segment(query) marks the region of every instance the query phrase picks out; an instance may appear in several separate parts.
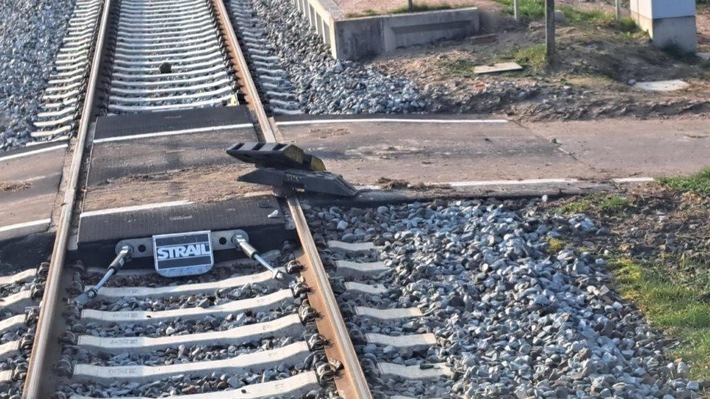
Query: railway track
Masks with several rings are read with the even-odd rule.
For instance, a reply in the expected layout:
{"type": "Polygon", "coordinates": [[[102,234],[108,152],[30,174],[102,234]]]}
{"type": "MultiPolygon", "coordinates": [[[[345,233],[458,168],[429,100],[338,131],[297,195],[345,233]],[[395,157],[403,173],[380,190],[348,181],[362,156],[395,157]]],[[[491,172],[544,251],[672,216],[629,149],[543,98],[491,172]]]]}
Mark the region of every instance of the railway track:
{"type": "Polygon", "coordinates": [[[236,103],[234,73],[228,61],[210,4],[207,0],[155,1],[148,3],[138,0],[121,0],[113,3],[113,17],[108,40],[113,44],[107,54],[105,72],[103,79],[106,83],[105,92],[106,112],[113,114],[160,111],[224,105],[231,100],[236,103]]]}
{"type": "Polygon", "coordinates": [[[3,397],[9,397],[18,396],[22,390],[22,386],[28,367],[29,356],[38,318],[39,301],[42,295],[48,268],[48,264],[44,263],[33,269],[26,269],[10,275],[0,277],[0,293],[3,306],[0,312],[0,386],[3,397]]]}
{"type": "MultiPolygon", "coordinates": [[[[281,211],[292,220],[298,237],[298,247],[287,246],[271,262],[292,277],[276,279],[254,262],[233,262],[201,276],[173,280],[143,269],[123,271],[89,302],[64,301],[91,290],[102,275],[67,257],[83,205],[83,186],[92,146],[92,126],[98,116],[128,113],[135,114],[237,104],[244,100],[251,111],[261,143],[277,143],[278,132],[266,113],[296,113],[282,71],[273,66],[273,49],[255,47],[263,43],[253,16],[245,3],[231,3],[232,14],[244,12],[238,36],[231,24],[226,7],[220,0],[182,0],[178,2],[123,0],[80,4],[77,11],[79,44],[71,43],[61,52],[74,62],[75,74],[54,82],[70,100],[55,117],[73,115],[51,126],[39,137],[52,138],[77,132],[66,168],[63,205],[59,212],[57,234],[46,277],[41,280],[42,306],[29,311],[18,347],[20,361],[6,365],[5,379],[18,387],[24,381],[23,398],[89,398],[100,397],[151,398],[169,394],[194,399],[217,398],[229,391],[230,397],[327,397],[364,398],[372,397],[340,309],[295,192],[283,198],[281,211]],[[252,80],[251,71],[257,71],[260,81],[252,80]]],[[[140,247],[123,246],[124,255],[136,255],[140,247]]],[[[368,291],[367,286],[352,286],[353,292],[368,291]]],[[[19,312],[8,319],[19,326],[19,312]]]]}
{"type": "Polygon", "coordinates": [[[81,114],[81,109],[89,76],[92,56],[94,51],[99,19],[103,5],[101,0],[79,0],[71,17],[67,34],[64,38],[42,99],[44,101],[34,123],[35,131],[30,133],[33,138],[41,140],[50,140],[72,136],[76,131],[81,114]]]}

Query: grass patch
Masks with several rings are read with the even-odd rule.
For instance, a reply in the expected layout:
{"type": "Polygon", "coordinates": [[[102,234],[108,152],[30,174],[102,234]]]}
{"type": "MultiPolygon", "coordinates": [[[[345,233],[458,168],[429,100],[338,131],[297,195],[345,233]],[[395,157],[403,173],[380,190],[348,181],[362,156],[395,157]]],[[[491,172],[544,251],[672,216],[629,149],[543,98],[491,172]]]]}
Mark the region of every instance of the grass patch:
{"type": "Polygon", "coordinates": [[[632,259],[622,258],[610,262],[609,266],[620,291],[625,298],[634,302],[644,313],[653,325],[662,328],[679,338],[681,345],[672,352],[673,356],[681,357],[692,364],[691,379],[710,379],[710,301],[702,299],[708,294],[697,287],[685,287],[671,283],[662,272],[650,265],[642,265],[632,259]]]}
{"type": "Polygon", "coordinates": [[[426,4],[418,4],[414,3],[411,11],[408,6],[408,5],[396,8],[388,12],[388,14],[400,14],[404,13],[417,12],[430,11],[451,9],[454,8],[450,5],[445,3],[441,4],[432,5],[426,4]]]}
{"type": "Polygon", "coordinates": [[[588,213],[591,211],[597,211],[603,214],[618,214],[633,208],[633,204],[628,198],[615,194],[608,195],[600,194],[594,194],[581,197],[573,201],[559,207],[556,211],[563,213],[588,213]]]}
{"type": "Polygon", "coordinates": [[[615,21],[612,23],[612,27],[614,27],[624,33],[632,34],[635,33],[640,32],[640,28],[632,18],[628,17],[622,17],[619,22],[615,21]]]}
{"type": "Polygon", "coordinates": [[[614,15],[598,10],[586,11],[582,11],[576,8],[568,6],[562,6],[558,9],[563,12],[568,21],[572,24],[577,25],[608,25],[615,21],[614,15]]]}
{"type": "Polygon", "coordinates": [[[456,60],[454,61],[444,60],[439,62],[439,66],[446,70],[446,74],[450,76],[465,77],[470,77],[474,76],[474,66],[471,62],[464,60],[456,60]]]}
{"type": "MultiPolygon", "coordinates": [[[[519,0],[519,17],[524,21],[537,20],[544,17],[544,0],[519,0]]],[[[494,0],[497,2],[506,6],[506,13],[512,15],[513,15],[513,0],[494,0]]]]}
{"type": "Polygon", "coordinates": [[[550,254],[553,254],[558,252],[565,248],[567,244],[567,241],[557,238],[551,237],[548,241],[548,250],[550,254]]]}
{"type": "Polygon", "coordinates": [[[613,214],[620,213],[632,207],[632,205],[628,198],[615,194],[614,194],[603,199],[599,203],[599,209],[604,213],[609,214],[613,214]]]}
{"type": "Polygon", "coordinates": [[[688,177],[659,178],[661,184],[674,189],[685,192],[693,192],[699,194],[710,194],[710,168],[707,168],[699,173],[688,177]]]}
{"type": "Polygon", "coordinates": [[[517,49],[514,53],[512,58],[519,64],[537,72],[544,70],[547,65],[546,58],[546,48],[544,44],[543,44],[517,49]]]}

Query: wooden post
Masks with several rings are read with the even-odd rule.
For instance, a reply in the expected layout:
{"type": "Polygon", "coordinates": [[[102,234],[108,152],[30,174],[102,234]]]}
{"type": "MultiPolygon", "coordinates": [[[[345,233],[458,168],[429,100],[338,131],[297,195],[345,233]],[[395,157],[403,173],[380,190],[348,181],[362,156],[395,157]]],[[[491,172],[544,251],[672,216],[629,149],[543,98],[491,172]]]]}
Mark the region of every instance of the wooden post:
{"type": "Polygon", "coordinates": [[[619,22],[621,18],[621,3],[620,5],[621,0],[615,0],[615,13],[616,21],[619,22]]]}
{"type": "Polygon", "coordinates": [[[520,21],[519,14],[519,0],[513,0],[513,7],[514,17],[515,21],[519,22],[520,21]]]}
{"type": "Polygon", "coordinates": [[[413,0],[408,0],[408,6],[409,12],[413,12],[414,8],[413,0]]]}
{"type": "Polygon", "coordinates": [[[546,61],[548,65],[554,64],[555,60],[556,53],[555,40],[555,0],[545,0],[546,31],[546,61]]]}

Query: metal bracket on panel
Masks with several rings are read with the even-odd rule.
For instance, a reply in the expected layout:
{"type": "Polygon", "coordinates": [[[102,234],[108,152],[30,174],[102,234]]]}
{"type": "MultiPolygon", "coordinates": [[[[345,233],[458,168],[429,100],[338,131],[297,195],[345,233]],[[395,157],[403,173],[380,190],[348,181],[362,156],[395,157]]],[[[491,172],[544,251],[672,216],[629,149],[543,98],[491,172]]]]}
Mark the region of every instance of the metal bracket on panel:
{"type": "MultiPolygon", "coordinates": [[[[121,248],[127,244],[133,248],[132,258],[154,257],[153,238],[151,237],[147,237],[145,238],[128,239],[119,241],[116,246],[116,253],[118,254],[121,248]]],[[[242,230],[236,229],[234,230],[211,231],[211,241],[213,250],[232,250],[238,247],[232,242],[232,238],[242,230]]]]}
{"type": "Polygon", "coordinates": [[[239,181],[272,186],[279,192],[286,192],[297,189],[312,192],[348,197],[357,196],[358,190],[338,175],[326,171],[323,161],[317,157],[306,153],[300,148],[291,144],[246,142],[237,144],[227,149],[227,153],[243,162],[255,164],[257,169],[239,177],[239,181]]]}
{"type": "Polygon", "coordinates": [[[270,167],[282,169],[300,169],[314,171],[325,171],[326,169],[322,160],[315,156],[305,153],[301,148],[291,144],[275,143],[247,142],[240,142],[227,149],[226,152],[230,155],[246,163],[250,163],[254,164],[258,167],[270,167]]]}
{"type": "Polygon", "coordinates": [[[302,189],[308,192],[314,192],[346,197],[352,197],[358,194],[358,190],[342,178],[342,176],[333,174],[328,172],[318,172],[296,169],[259,168],[255,170],[239,177],[239,181],[272,186],[278,188],[288,187],[294,189],[302,189]]]}

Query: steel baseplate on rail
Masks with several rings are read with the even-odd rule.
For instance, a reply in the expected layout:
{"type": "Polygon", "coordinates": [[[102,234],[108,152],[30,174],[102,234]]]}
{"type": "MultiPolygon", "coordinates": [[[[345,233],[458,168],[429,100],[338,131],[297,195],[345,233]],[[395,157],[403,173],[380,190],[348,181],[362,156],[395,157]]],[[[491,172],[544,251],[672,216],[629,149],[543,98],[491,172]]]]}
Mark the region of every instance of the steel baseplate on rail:
{"type": "Polygon", "coordinates": [[[301,189],[305,191],[348,197],[357,196],[358,190],[338,175],[325,171],[325,167],[321,159],[306,153],[297,146],[290,144],[245,142],[236,144],[227,150],[228,154],[244,162],[256,164],[257,169],[239,177],[239,181],[272,186],[280,190],[301,189]]]}

